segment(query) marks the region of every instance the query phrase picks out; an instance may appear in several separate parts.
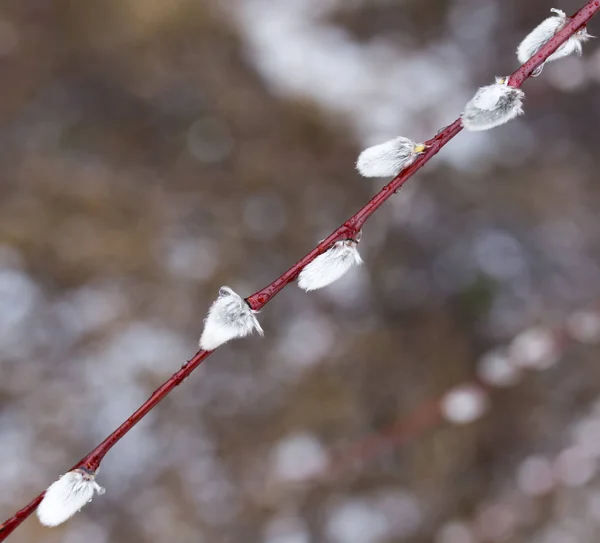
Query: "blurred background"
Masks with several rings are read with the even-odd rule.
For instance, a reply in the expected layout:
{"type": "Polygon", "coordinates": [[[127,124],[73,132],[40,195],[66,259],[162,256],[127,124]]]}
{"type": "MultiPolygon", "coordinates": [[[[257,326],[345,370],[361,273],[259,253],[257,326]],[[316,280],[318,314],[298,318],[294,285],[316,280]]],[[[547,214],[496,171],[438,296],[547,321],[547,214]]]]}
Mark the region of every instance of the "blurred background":
{"type": "MultiPolygon", "coordinates": [[[[31,517],[8,539],[17,543],[197,543],[592,542],[600,525],[600,430],[599,322],[596,313],[575,313],[594,304],[600,293],[599,156],[600,130],[600,51],[592,40],[582,56],[556,62],[526,84],[525,116],[491,132],[460,134],[368,223],[359,249],[366,263],[332,286],[307,295],[292,284],[260,313],[265,337],[233,342],[220,349],[108,454],[97,480],[108,491],[63,526],[48,530],[31,517]],[[451,388],[478,379],[488,384],[451,408],[480,410],[477,421],[460,425],[438,416],[437,403],[451,388]],[[549,336],[547,331],[566,322],[569,333],[549,336]]],[[[246,296],[268,284],[353,213],[385,182],[358,178],[352,165],[363,147],[401,134],[421,142],[455,119],[478,87],[517,68],[514,52],[520,40],[556,6],[572,14],[584,0],[382,0],[110,0],[100,2],[5,0],[0,4],[0,192],[0,521],[9,517],[103,439],[196,351],[204,314],[223,284],[246,296]]],[[[600,20],[592,20],[590,33],[600,34],[600,20]]]]}

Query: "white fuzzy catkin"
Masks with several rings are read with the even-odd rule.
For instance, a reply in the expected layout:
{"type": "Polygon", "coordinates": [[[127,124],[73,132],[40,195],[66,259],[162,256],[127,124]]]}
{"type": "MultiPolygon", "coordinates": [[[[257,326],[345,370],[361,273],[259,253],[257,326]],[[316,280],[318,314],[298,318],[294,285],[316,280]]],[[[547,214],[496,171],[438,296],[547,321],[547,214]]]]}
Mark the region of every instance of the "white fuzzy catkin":
{"type": "Polygon", "coordinates": [[[380,144],[370,147],[363,151],[359,156],[357,160],[356,167],[360,174],[365,177],[383,177],[396,176],[405,168],[412,164],[420,153],[424,151],[426,147],[422,144],[418,144],[408,138],[402,137],[398,137],[380,144]]]}
{"type": "Polygon", "coordinates": [[[313,261],[304,267],[299,276],[298,281],[299,287],[306,291],[310,291],[322,288],[334,282],[343,276],[353,266],[362,264],[362,260],[356,248],[357,242],[353,240],[337,241],[329,250],[315,258],[313,261]]]}
{"type": "MultiPolygon", "coordinates": [[[[524,63],[534,56],[554,35],[564,27],[568,20],[566,13],[558,9],[552,9],[553,15],[547,18],[526,36],[517,48],[517,55],[519,62],[524,63]]],[[[572,36],[555,51],[545,62],[551,62],[570,55],[574,53],[582,55],[582,44],[592,37],[587,32],[585,27],[572,36]]],[[[539,75],[542,71],[544,64],[542,64],[533,72],[533,76],[539,75]]]]}
{"type": "Polygon", "coordinates": [[[255,331],[262,336],[264,333],[255,315],[256,312],[251,309],[244,299],[227,286],[220,287],[218,298],[214,301],[209,310],[199,344],[201,348],[207,351],[213,350],[232,339],[245,337],[255,331]]]}
{"type": "Polygon", "coordinates": [[[71,471],[63,475],[49,487],[37,509],[37,517],[42,524],[48,526],[57,526],[70,518],[92,499],[95,493],[100,495],[105,493],[105,489],[98,485],[95,480],[96,474],[83,468],[71,471]]]}
{"type": "Polygon", "coordinates": [[[496,82],[492,85],[481,87],[474,96],[467,104],[461,116],[463,126],[468,130],[473,131],[487,130],[505,123],[523,113],[522,102],[524,95],[523,91],[508,85],[508,78],[496,78],[496,82]]]}

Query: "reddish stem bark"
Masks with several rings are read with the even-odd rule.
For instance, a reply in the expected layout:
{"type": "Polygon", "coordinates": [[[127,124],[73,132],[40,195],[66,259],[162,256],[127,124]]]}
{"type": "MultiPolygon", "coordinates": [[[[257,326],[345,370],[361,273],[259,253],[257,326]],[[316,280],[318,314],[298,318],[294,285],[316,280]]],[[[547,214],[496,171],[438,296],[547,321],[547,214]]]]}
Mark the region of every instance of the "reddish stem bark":
{"type": "MultiPolygon", "coordinates": [[[[399,419],[383,429],[368,435],[348,447],[344,448],[341,454],[334,455],[325,474],[328,479],[333,479],[338,475],[359,463],[363,464],[395,447],[399,447],[411,442],[417,437],[444,421],[441,409],[442,397],[426,400],[413,409],[408,417],[399,419]]],[[[567,324],[564,322],[549,329],[555,339],[556,355],[562,356],[568,347],[577,340],[569,335],[567,324]]],[[[463,385],[474,385],[490,395],[498,388],[478,378],[474,378],[470,381],[465,381],[463,385]]],[[[589,308],[595,311],[600,310],[600,303],[595,303],[589,308]]],[[[317,476],[315,482],[321,477],[317,476]]]]}
{"type": "MultiPolygon", "coordinates": [[[[259,310],[263,307],[280,291],[297,277],[304,267],[318,256],[330,248],[335,242],[345,239],[354,238],[361,229],[368,218],[402,186],[409,179],[430,160],[452,139],[463,129],[460,117],[450,125],[439,131],[435,137],[425,142],[427,148],[412,165],[404,170],[378,193],[354,215],[324,240],[319,245],[270,284],[248,297],[247,301],[253,310],[259,310]]],[[[580,9],[557,34],[542,47],[539,52],[512,74],[509,79],[509,85],[518,88],[529,78],[535,69],[540,65],[573,34],[587,23],[596,13],[600,8],[600,0],[592,0],[580,9]]]]}
{"type": "MultiPolygon", "coordinates": [[[[69,471],[82,467],[96,471],[107,452],[123,437],[149,412],[177,386],[183,382],[212,352],[200,350],[152,394],[144,404],[92,451],[73,466],[69,471]]],[[[43,498],[45,490],[28,504],[0,526],[0,542],[5,540],[37,507],[43,498]]]]}
{"type": "Polygon", "coordinates": [[[252,309],[259,310],[263,307],[288,284],[298,276],[302,269],[319,255],[328,250],[337,241],[348,239],[355,239],[369,217],[374,213],[411,177],[429,161],[444,146],[462,130],[462,125],[459,118],[450,125],[439,131],[435,137],[425,143],[427,147],[417,160],[389,183],[354,215],[324,240],[314,249],[269,285],[249,296],[246,300],[252,309]]]}
{"type": "MultiPolygon", "coordinates": [[[[438,132],[436,136],[426,142],[427,148],[410,167],[404,170],[389,183],[355,214],[305,256],[269,285],[248,297],[247,301],[252,309],[259,310],[263,307],[288,284],[294,280],[305,266],[332,246],[335,242],[356,237],[369,217],[374,213],[442,148],[462,130],[460,118],[438,132]]],[[[151,410],[198,367],[213,351],[200,350],[151,395],[145,403],[118,428],[86,456],[71,468],[85,467],[95,471],[109,450],[122,438],[151,410]]],[[[539,52],[511,75],[508,84],[518,88],[551,54],[600,10],[600,0],[589,0],[577,13],[571,17],[565,27],[546,43],[539,52]]],[[[0,526],[0,542],[4,541],[37,507],[43,498],[44,491],[0,526]]]]}

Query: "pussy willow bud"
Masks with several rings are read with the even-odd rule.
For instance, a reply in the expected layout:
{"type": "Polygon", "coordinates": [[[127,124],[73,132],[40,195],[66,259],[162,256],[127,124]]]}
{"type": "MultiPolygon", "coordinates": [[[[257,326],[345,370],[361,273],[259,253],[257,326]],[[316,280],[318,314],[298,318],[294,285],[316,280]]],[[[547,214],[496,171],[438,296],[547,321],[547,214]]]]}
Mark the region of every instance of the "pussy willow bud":
{"type": "Polygon", "coordinates": [[[357,160],[356,167],[360,174],[365,177],[385,177],[396,176],[404,169],[413,163],[416,159],[427,147],[423,144],[418,144],[408,138],[402,137],[398,137],[380,144],[370,147],[363,151],[359,156],[357,160]]]}
{"type": "Polygon", "coordinates": [[[496,78],[496,82],[492,85],[481,87],[474,96],[467,104],[461,116],[462,124],[467,130],[476,131],[487,130],[505,123],[523,113],[522,102],[524,95],[523,91],[508,85],[508,78],[496,78]]]}
{"type": "Polygon", "coordinates": [[[44,496],[37,509],[37,515],[40,522],[47,526],[56,526],[67,520],[76,513],[85,505],[90,502],[95,494],[105,494],[105,489],[98,485],[95,480],[96,474],[84,468],[79,468],[64,474],[47,489],[44,496]]]}
{"type": "MultiPolygon", "coordinates": [[[[567,24],[568,20],[566,13],[558,9],[554,9],[549,10],[554,14],[542,22],[523,39],[517,49],[517,55],[519,62],[524,63],[534,56],[551,38],[567,24]]],[[[582,44],[594,36],[587,33],[587,29],[584,27],[575,33],[552,54],[547,58],[545,62],[551,62],[570,55],[574,53],[578,55],[582,55],[582,44]]],[[[533,77],[538,76],[542,71],[544,64],[541,64],[532,74],[533,77]]]]}
{"type": "Polygon", "coordinates": [[[264,333],[255,315],[256,312],[251,309],[245,300],[228,287],[224,286],[220,289],[218,298],[214,301],[209,310],[199,344],[201,348],[208,351],[213,350],[232,339],[245,337],[255,331],[262,335],[264,333]]]}
{"type": "Polygon", "coordinates": [[[357,241],[353,240],[337,241],[330,249],[317,257],[302,270],[298,279],[298,283],[301,288],[306,291],[310,291],[322,288],[341,278],[348,270],[354,266],[362,264],[362,260],[357,250],[357,241]]]}

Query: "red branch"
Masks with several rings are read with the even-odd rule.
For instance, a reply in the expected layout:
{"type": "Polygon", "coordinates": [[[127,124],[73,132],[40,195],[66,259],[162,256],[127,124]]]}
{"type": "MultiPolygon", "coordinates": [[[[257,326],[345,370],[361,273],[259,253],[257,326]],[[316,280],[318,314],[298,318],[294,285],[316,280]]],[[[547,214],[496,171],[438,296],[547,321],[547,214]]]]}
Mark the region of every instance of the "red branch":
{"type": "MultiPolygon", "coordinates": [[[[419,170],[463,129],[460,118],[438,132],[435,137],[425,142],[427,148],[412,165],[404,170],[389,183],[364,206],[310,252],[269,285],[248,297],[246,301],[253,310],[261,310],[273,297],[298,276],[302,269],[319,255],[331,248],[335,242],[347,239],[355,239],[369,217],[378,209],[419,170]]],[[[200,350],[150,396],[146,402],[118,428],[86,456],[71,468],[85,467],[95,471],[108,451],[136,425],[150,411],[201,364],[213,351],[200,350]]],[[[600,9],[600,0],[590,0],[574,15],[562,29],[541,48],[539,52],[511,75],[508,84],[517,88],[562,44],[589,21],[600,9]]],[[[0,525],[0,542],[4,541],[37,507],[43,498],[44,491],[27,505],[6,521],[0,525]]]]}
{"type": "MultiPolygon", "coordinates": [[[[443,396],[428,399],[415,407],[407,417],[399,418],[387,427],[364,436],[349,446],[342,449],[341,453],[334,453],[324,476],[329,480],[335,479],[338,475],[359,464],[364,464],[385,453],[392,448],[406,445],[445,420],[441,408],[443,396]]],[[[566,321],[548,329],[554,340],[555,350],[554,354],[562,357],[569,346],[579,340],[571,335],[566,321]]],[[[483,380],[479,377],[474,377],[459,386],[476,386],[487,394],[492,394],[496,386],[483,380]]],[[[600,310],[600,303],[596,302],[588,308],[596,312],[600,310]]],[[[316,482],[322,477],[318,475],[311,482],[316,482]]]]}

